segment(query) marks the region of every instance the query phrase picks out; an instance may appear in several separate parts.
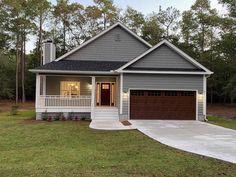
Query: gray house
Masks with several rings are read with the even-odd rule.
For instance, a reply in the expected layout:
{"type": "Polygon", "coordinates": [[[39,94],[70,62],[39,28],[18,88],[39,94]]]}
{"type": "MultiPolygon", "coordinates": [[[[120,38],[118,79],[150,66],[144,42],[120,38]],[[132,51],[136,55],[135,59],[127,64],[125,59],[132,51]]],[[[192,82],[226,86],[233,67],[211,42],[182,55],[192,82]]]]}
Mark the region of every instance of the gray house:
{"type": "Polygon", "coordinates": [[[66,114],[71,113],[81,116],[85,115],[90,117],[93,120],[117,120],[140,119],[152,119],[203,120],[206,116],[206,89],[207,77],[213,73],[169,42],[165,40],[152,47],[152,46],[119,22],[101,33],[69,52],[55,60],[55,45],[50,41],[45,41],[43,49],[43,61],[44,65],[30,71],[36,73],[36,107],[37,119],[41,120],[43,113],[62,113],[66,114]]]}

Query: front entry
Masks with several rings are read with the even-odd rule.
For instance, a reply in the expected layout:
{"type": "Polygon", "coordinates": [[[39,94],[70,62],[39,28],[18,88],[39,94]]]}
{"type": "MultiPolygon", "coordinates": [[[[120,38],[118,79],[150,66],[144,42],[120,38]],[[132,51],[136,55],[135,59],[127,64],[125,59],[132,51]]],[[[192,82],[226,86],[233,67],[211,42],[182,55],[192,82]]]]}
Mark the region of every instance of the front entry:
{"type": "Polygon", "coordinates": [[[111,92],[110,87],[110,83],[101,83],[101,106],[110,106],[110,96],[111,92]]]}
{"type": "Polygon", "coordinates": [[[115,106],[115,83],[111,82],[97,82],[96,93],[96,105],[99,106],[115,106]]]}

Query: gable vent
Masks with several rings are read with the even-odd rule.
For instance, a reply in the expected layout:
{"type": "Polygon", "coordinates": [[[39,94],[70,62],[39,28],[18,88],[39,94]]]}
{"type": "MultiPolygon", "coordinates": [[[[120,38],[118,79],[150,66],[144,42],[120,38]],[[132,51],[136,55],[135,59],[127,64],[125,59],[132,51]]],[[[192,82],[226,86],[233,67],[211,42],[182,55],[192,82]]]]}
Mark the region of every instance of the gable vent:
{"type": "Polygon", "coordinates": [[[122,41],[121,40],[120,34],[115,34],[115,41],[120,42],[118,41],[122,41]]]}

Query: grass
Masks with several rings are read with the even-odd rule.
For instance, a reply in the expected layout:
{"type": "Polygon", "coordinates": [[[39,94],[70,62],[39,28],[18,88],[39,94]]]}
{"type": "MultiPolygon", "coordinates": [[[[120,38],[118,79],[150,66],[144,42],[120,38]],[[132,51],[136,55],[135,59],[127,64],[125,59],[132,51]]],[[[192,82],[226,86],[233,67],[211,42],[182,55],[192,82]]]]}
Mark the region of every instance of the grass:
{"type": "Polygon", "coordinates": [[[188,153],[171,148],[161,144],[145,136],[141,133],[135,130],[129,131],[97,131],[88,128],[88,122],[74,122],[70,121],[62,122],[46,122],[36,123],[24,120],[35,116],[33,111],[21,111],[18,116],[10,116],[7,112],[0,113],[0,176],[7,177],[75,177],[171,177],[236,177],[236,165],[218,160],[188,153]]]}
{"type": "Polygon", "coordinates": [[[221,126],[232,129],[235,129],[236,131],[236,120],[230,119],[221,118],[213,116],[208,116],[207,119],[208,119],[208,123],[209,123],[221,126]]]}

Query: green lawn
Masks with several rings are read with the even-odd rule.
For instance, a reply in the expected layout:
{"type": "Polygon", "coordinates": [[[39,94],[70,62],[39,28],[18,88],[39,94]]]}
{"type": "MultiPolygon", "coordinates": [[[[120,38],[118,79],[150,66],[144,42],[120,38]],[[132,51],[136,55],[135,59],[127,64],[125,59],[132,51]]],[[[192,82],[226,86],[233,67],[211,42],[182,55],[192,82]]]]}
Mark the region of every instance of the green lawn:
{"type": "Polygon", "coordinates": [[[236,131],[236,120],[221,118],[213,116],[208,116],[207,119],[208,119],[208,123],[209,123],[221,126],[232,129],[235,129],[236,131]]]}
{"type": "Polygon", "coordinates": [[[33,111],[22,111],[18,116],[9,116],[9,113],[0,113],[0,177],[20,177],[25,176],[38,177],[71,177],[76,176],[87,177],[117,177],[115,176],[124,177],[184,177],[236,177],[236,165],[229,163],[176,150],[161,144],[145,136],[141,133],[135,130],[129,131],[99,131],[88,129],[88,122],[56,122],[50,123],[46,122],[40,123],[34,123],[23,119],[34,117],[33,111]]]}

